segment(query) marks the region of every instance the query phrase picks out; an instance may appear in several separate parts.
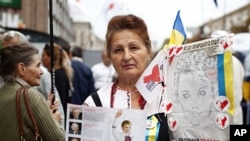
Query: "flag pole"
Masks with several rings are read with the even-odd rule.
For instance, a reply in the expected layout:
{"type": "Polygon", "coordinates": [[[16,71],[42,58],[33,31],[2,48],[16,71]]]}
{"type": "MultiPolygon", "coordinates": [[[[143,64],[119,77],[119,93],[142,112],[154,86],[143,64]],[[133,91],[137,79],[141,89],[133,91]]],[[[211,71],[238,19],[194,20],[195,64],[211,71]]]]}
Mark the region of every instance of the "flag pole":
{"type": "MultiPolygon", "coordinates": [[[[51,57],[51,71],[50,69],[51,73],[51,93],[55,94],[54,93],[55,87],[55,79],[54,64],[54,42],[53,27],[53,8],[52,1],[54,0],[49,0],[49,17],[50,21],[49,19],[50,23],[49,21],[50,25],[50,41],[51,57]]],[[[53,100],[54,102],[54,97],[53,100]]]]}

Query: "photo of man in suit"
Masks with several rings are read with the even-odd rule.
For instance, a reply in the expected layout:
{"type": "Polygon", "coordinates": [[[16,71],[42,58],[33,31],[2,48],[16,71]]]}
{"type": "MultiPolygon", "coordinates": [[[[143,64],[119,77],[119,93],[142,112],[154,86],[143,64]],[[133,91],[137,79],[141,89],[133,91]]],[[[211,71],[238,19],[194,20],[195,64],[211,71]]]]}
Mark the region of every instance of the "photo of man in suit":
{"type": "Polygon", "coordinates": [[[69,134],[80,135],[81,135],[81,123],[74,122],[70,123],[70,125],[69,134]]]}
{"type": "Polygon", "coordinates": [[[81,120],[82,118],[82,112],[80,110],[82,109],[76,108],[72,108],[71,112],[70,113],[70,119],[72,119],[81,120]]]}

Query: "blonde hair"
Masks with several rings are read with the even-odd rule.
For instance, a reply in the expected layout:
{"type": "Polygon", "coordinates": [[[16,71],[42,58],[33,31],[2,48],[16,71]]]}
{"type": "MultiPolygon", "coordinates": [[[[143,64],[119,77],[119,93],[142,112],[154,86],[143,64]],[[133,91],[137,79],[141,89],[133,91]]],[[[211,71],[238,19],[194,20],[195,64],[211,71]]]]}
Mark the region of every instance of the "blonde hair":
{"type": "MultiPolygon", "coordinates": [[[[71,89],[73,89],[73,83],[72,85],[73,77],[73,69],[71,65],[71,62],[67,53],[59,44],[54,43],[54,64],[55,62],[54,67],[56,69],[62,68],[64,69],[69,80],[71,89]]],[[[50,45],[48,44],[46,44],[44,50],[45,51],[47,55],[51,57],[52,54],[51,53],[50,45]]]]}

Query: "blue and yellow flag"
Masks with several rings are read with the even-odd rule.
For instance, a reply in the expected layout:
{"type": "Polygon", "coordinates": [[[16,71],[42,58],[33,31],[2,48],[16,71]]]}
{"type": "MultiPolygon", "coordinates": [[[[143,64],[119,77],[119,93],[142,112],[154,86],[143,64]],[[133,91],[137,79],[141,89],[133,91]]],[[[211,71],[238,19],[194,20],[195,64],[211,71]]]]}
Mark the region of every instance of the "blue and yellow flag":
{"type": "Polygon", "coordinates": [[[180,15],[180,10],[178,10],[176,18],[174,22],[173,29],[170,37],[169,44],[169,45],[171,44],[180,45],[184,43],[186,39],[186,33],[184,28],[182,22],[180,15]]]}

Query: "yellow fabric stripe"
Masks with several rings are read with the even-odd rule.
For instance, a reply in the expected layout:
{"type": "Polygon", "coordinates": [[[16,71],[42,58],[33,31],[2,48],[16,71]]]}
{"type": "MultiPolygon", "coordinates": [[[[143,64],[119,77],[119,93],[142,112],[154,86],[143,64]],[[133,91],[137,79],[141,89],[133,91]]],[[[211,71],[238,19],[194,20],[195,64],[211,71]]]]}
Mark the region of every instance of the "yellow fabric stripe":
{"type": "Polygon", "coordinates": [[[152,122],[156,124],[157,125],[153,128],[149,129],[147,129],[147,136],[145,140],[146,141],[157,141],[159,131],[160,125],[157,118],[154,116],[153,115],[150,119],[152,122]]]}
{"type": "Polygon", "coordinates": [[[230,51],[226,51],[224,54],[224,69],[225,79],[226,95],[230,102],[230,106],[228,112],[232,115],[234,115],[235,112],[234,97],[233,80],[233,74],[232,57],[232,53],[230,51]]]}

